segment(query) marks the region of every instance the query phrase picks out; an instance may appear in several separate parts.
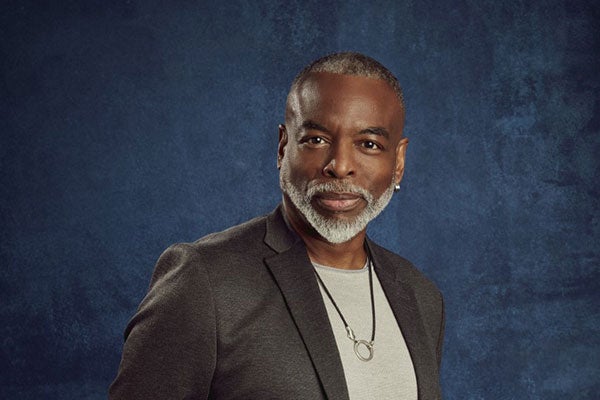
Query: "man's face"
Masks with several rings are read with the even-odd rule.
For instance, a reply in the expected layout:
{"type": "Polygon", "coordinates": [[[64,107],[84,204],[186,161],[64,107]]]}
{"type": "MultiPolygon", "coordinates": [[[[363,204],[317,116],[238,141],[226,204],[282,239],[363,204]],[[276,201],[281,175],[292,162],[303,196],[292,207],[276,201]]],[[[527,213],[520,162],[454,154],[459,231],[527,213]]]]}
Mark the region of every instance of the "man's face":
{"type": "Polygon", "coordinates": [[[394,184],[399,183],[402,177],[407,139],[402,137],[403,113],[395,93],[385,81],[356,76],[325,73],[316,73],[310,75],[289,98],[286,114],[286,127],[280,128],[278,163],[280,167],[280,184],[289,218],[307,232],[313,231],[330,243],[344,243],[365,229],[367,224],[383,210],[392,196],[394,184]]]}

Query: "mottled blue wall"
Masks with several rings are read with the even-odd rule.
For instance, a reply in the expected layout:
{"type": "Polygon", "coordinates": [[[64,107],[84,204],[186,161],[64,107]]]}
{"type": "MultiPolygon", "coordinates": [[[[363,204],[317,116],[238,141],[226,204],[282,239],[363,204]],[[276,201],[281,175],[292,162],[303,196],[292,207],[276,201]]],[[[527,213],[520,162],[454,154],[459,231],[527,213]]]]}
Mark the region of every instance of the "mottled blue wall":
{"type": "Polygon", "coordinates": [[[411,140],[402,191],[369,231],[376,240],[414,261],[445,292],[448,321],[442,380],[446,399],[597,399],[600,392],[600,78],[600,7],[598,1],[486,1],[339,2],[249,1],[217,6],[205,2],[99,1],[2,1],[0,23],[0,160],[1,214],[0,397],[10,399],[103,399],[120,360],[123,329],[146,290],[154,262],[164,248],[175,241],[188,241],[271,210],[279,200],[276,164],[277,123],[282,122],[286,90],[296,71],[314,58],[335,50],[360,50],[380,60],[399,76],[407,96],[407,135],[411,140]]]}

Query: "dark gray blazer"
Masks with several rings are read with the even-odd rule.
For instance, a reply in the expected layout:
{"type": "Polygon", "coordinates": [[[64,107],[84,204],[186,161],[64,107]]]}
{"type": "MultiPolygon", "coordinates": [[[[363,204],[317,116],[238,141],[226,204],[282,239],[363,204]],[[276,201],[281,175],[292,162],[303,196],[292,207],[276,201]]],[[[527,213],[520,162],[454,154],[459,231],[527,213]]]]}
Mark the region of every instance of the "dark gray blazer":
{"type": "MultiPolygon", "coordinates": [[[[303,241],[285,224],[280,206],[271,214],[203,238],[192,244],[177,244],[166,250],[157,262],[149,291],[126,329],[123,355],[118,374],[110,389],[110,399],[348,399],[345,377],[325,307],[303,241]]],[[[419,399],[440,399],[439,372],[444,323],[443,301],[439,291],[406,260],[368,241],[377,274],[404,336],[416,371],[419,399]]]]}

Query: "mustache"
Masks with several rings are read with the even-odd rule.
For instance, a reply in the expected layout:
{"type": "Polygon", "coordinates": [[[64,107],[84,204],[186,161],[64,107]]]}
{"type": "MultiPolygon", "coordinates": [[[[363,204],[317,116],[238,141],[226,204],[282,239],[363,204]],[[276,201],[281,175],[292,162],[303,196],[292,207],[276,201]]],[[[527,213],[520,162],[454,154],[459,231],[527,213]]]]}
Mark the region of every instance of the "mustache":
{"type": "Polygon", "coordinates": [[[340,181],[338,182],[310,183],[307,188],[306,195],[309,200],[313,198],[316,195],[320,193],[334,192],[339,193],[349,193],[358,195],[362,197],[369,202],[373,201],[373,196],[365,189],[359,186],[353,184],[349,182],[340,181]]]}

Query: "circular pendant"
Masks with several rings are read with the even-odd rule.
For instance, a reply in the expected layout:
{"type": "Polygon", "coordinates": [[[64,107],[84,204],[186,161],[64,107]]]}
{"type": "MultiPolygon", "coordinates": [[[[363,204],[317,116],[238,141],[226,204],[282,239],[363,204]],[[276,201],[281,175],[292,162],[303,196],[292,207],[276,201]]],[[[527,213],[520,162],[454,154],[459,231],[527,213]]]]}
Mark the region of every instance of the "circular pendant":
{"type": "Polygon", "coordinates": [[[354,351],[357,357],[362,361],[370,361],[373,357],[374,352],[373,343],[365,340],[355,340],[354,343],[354,351]],[[368,352],[368,356],[367,357],[363,356],[360,352],[360,345],[362,345],[366,348],[368,352]]]}

